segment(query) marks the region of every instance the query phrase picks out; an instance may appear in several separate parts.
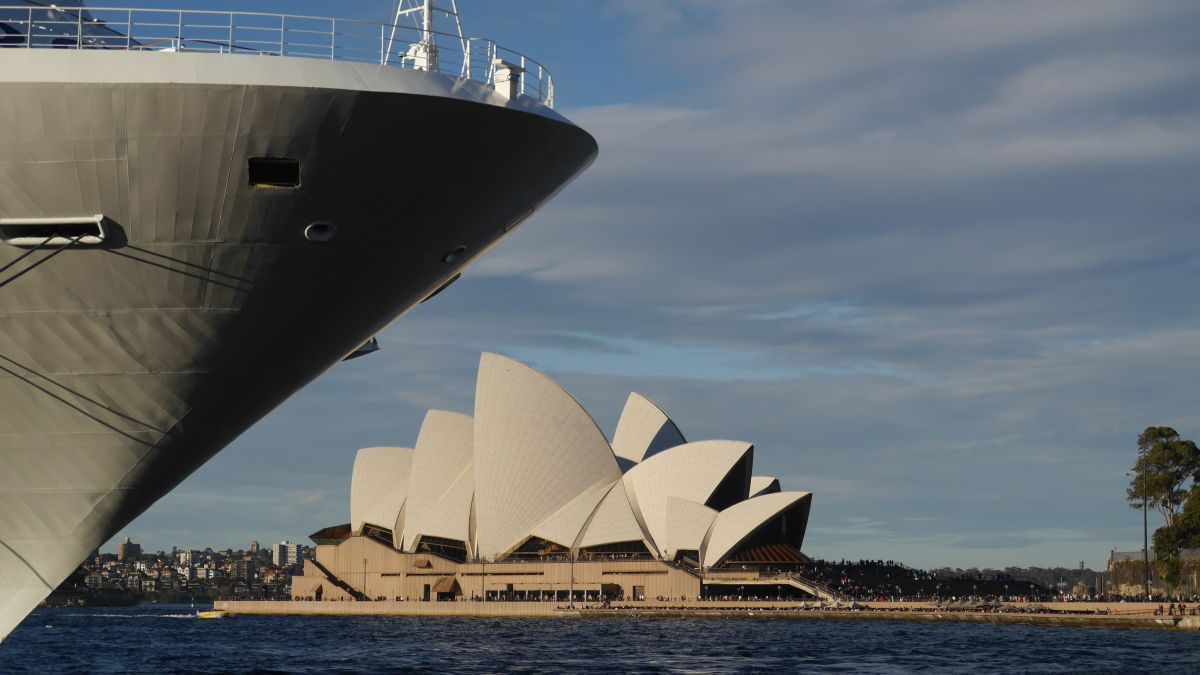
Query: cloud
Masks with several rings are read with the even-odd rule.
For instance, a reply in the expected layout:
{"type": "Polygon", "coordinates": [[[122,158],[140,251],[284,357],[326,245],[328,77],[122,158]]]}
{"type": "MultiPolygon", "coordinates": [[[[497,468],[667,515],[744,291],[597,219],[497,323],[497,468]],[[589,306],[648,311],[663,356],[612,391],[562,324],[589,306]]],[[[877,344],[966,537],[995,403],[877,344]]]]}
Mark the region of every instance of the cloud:
{"type": "Polygon", "coordinates": [[[710,85],[724,85],[756,102],[778,95],[904,74],[915,68],[957,72],[975,70],[977,66],[1024,62],[1056,50],[1076,50],[1101,43],[1108,49],[1143,28],[1182,43],[1187,39],[1171,28],[1197,15],[1195,6],[1183,0],[1130,4],[1116,0],[1060,0],[1050,3],[1033,0],[988,0],[966,3],[849,2],[800,8],[785,0],[736,4],[682,0],[616,4],[637,27],[633,35],[647,55],[668,56],[678,70],[690,69],[708,76],[710,85]]]}
{"type": "MultiPolygon", "coordinates": [[[[284,518],[262,508],[256,526],[281,538],[345,520],[350,467],[356,447],[411,444],[426,407],[471,412],[478,352],[499,350],[545,368],[583,402],[610,435],[628,391],[644,392],[676,418],[688,439],[737,438],[756,443],[756,473],[784,476],[785,486],[815,493],[807,548],[820,556],[903,560],[915,565],[1100,564],[1111,547],[1140,537],[1140,524],[1123,502],[1124,477],[1141,427],[1166,423],[1193,437],[1200,433],[1193,384],[1200,376],[1199,230],[1200,90],[1192,86],[1200,60],[1193,34],[1200,10],[1194,2],[850,2],[833,4],[649,0],[635,3],[570,3],[542,9],[599,32],[578,39],[606,45],[601,62],[593,49],[564,64],[563,92],[610,92],[608,102],[564,111],[599,140],[597,164],[438,297],[415,310],[381,336],[382,352],[338,367],[271,416],[187,482],[191,492],[249,472],[261,490],[321,491],[322,497],[284,518]]],[[[180,515],[170,496],[146,518],[180,515]]]]}
{"type": "Polygon", "coordinates": [[[1014,124],[1041,116],[1069,112],[1081,117],[1102,116],[1134,110],[1152,112],[1163,103],[1152,95],[1167,88],[1185,87],[1184,83],[1194,81],[1200,73],[1200,63],[1192,59],[1181,61],[1172,54],[1152,56],[1137,54],[1114,54],[1087,57],[1067,57],[1033,65],[1015,74],[999,87],[990,100],[969,111],[966,117],[971,123],[986,127],[1004,123],[1014,124]]]}

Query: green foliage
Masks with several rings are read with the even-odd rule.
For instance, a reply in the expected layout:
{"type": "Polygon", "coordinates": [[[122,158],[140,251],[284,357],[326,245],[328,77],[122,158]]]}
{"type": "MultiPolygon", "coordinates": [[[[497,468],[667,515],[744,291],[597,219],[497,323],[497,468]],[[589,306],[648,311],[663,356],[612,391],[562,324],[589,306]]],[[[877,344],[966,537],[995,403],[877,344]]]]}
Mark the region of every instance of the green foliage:
{"type": "Polygon", "coordinates": [[[1200,477],[1200,450],[1193,441],[1180,438],[1177,431],[1169,427],[1147,427],[1138,438],[1139,455],[1127,493],[1129,504],[1134,508],[1143,508],[1143,497],[1147,506],[1157,509],[1163,517],[1165,525],[1154,532],[1153,542],[1161,578],[1172,586],[1179,583],[1181,569],[1178,553],[1180,549],[1200,547],[1200,486],[1196,482],[1200,477]],[[1190,479],[1193,483],[1188,491],[1184,486],[1190,479]]]}
{"type": "Polygon", "coordinates": [[[1153,545],[1160,561],[1160,570],[1164,579],[1173,586],[1179,583],[1180,565],[1178,550],[1188,548],[1200,548],[1200,485],[1193,483],[1181,511],[1170,525],[1159,528],[1153,535],[1153,545]]]}
{"type": "Polygon", "coordinates": [[[1047,588],[1057,588],[1059,583],[1063,583],[1068,591],[1079,582],[1088,585],[1093,584],[1099,572],[1089,569],[1057,567],[1050,568],[1032,567],[1017,567],[1013,566],[1002,569],[984,568],[974,568],[964,569],[947,567],[929,570],[932,576],[942,578],[977,577],[983,579],[994,579],[1006,576],[1013,580],[1013,593],[1019,592],[1021,582],[1032,582],[1047,588]]]}
{"type": "Polygon", "coordinates": [[[1154,534],[1155,549],[1159,551],[1176,551],[1182,548],[1200,548],[1200,485],[1193,484],[1182,509],[1171,525],[1160,528],[1154,534]]]}
{"type": "Polygon", "coordinates": [[[1169,529],[1181,511],[1188,494],[1183,485],[1200,473],[1200,450],[1193,441],[1180,438],[1177,431],[1169,427],[1147,427],[1139,437],[1137,442],[1139,453],[1127,493],[1127,497],[1131,506],[1137,509],[1143,508],[1143,498],[1148,506],[1158,510],[1169,529]]]}
{"type": "Polygon", "coordinates": [[[1165,558],[1159,561],[1160,578],[1164,580],[1169,586],[1175,586],[1180,583],[1181,575],[1181,566],[1177,555],[1165,558]]]}

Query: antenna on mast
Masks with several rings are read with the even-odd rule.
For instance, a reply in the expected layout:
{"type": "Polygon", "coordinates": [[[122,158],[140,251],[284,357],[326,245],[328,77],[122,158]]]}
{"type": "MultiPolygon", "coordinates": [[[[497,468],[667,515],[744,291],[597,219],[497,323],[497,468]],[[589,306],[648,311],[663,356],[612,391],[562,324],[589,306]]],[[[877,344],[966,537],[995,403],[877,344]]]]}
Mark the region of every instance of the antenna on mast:
{"type": "MultiPolygon", "coordinates": [[[[403,64],[417,70],[440,72],[436,35],[447,37],[457,36],[464,55],[469,49],[469,40],[464,36],[456,0],[399,0],[387,46],[384,62],[385,66],[392,56],[398,30],[409,30],[405,24],[412,23],[419,37],[418,41],[410,45],[401,58],[403,64]],[[438,14],[451,19],[454,25],[454,33],[435,33],[435,16],[438,14]]],[[[464,61],[463,70],[468,67],[464,61]]],[[[470,75],[464,72],[463,76],[470,75]]]]}

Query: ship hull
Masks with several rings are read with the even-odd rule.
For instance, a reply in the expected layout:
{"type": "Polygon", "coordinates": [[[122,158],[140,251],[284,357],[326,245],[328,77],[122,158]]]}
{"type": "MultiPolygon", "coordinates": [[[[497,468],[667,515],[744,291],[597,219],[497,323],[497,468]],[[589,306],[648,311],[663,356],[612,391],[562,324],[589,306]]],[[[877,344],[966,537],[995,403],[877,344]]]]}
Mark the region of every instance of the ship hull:
{"type": "Polygon", "coordinates": [[[17,262],[0,276],[0,639],[96,548],[268,412],[447,282],[584,169],[596,155],[595,141],[585,132],[529,100],[505,101],[490,88],[438,75],[352,64],[269,57],[0,49],[0,218],[65,218],[103,213],[109,235],[101,245],[36,251],[0,243],[0,267],[17,262]],[[247,162],[256,156],[299,161],[298,187],[264,187],[252,185],[247,162]],[[325,242],[305,236],[312,223],[333,223],[337,235],[325,242]]]}

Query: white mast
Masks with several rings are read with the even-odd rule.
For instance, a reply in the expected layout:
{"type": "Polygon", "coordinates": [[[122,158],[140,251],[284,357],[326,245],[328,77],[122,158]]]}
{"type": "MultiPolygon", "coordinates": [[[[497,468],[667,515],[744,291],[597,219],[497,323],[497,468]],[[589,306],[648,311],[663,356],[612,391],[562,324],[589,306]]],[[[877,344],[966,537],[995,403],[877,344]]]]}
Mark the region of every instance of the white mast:
{"type": "Polygon", "coordinates": [[[433,18],[433,0],[425,0],[423,10],[423,41],[427,40],[432,42],[433,18]]]}
{"type": "MultiPolygon", "coordinates": [[[[401,57],[403,64],[417,70],[423,70],[436,72],[440,70],[435,28],[435,15],[439,13],[454,20],[454,33],[444,33],[443,36],[457,36],[464,55],[469,51],[469,42],[464,36],[457,7],[457,0],[438,2],[434,0],[399,0],[384,60],[385,66],[393,56],[398,31],[408,32],[407,24],[411,22],[414,27],[413,32],[419,37],[418,41],[410,44],[401,57]]],[[[468,66],[464,61],[462,75],[467,76],[466,70],[468,66]]]]}

